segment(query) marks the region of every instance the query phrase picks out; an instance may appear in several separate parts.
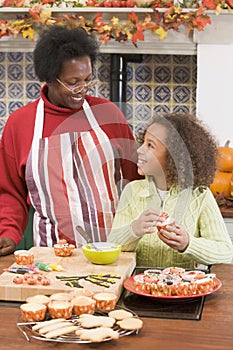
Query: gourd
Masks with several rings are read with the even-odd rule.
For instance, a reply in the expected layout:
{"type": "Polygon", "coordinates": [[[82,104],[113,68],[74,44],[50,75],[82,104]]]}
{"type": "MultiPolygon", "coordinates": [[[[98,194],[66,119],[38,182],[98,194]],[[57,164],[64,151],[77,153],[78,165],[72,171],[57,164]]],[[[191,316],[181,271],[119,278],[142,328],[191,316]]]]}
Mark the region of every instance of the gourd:
{"type": "Polygon", "coordinates": [[[218,148],[218,154],[216,162],[217,168],[219,170],[225,172],[232,172],[233,170],[233,148],[229,147],[230,141],[229,139],[225,144],[224,146],[218,148]]]}
{"type": "Polygon", "coordinates": [[[218,194],[225,198],[227,198],[233,196],[233,148],[229,147],[230,141],[229,139],[225,144],[224,146],[220,146],[218,149],[218,153],[216,161],[217,170],[215,174],[215,177],[212,184],[211,183],[210,188],[214,196],[218,195],[218,194]]]}
{"type": "Polygon", "coordinates": [[[226,198],[231,196],[231,193],[233,189],[232,188],[233,182],[231,186],[232,174],[233,173],[229,172],[217,171],[215,174],[214,180],[212,184],[210,185],[210,189],[215,197],[218,194],[222,195],[226,198]]]}

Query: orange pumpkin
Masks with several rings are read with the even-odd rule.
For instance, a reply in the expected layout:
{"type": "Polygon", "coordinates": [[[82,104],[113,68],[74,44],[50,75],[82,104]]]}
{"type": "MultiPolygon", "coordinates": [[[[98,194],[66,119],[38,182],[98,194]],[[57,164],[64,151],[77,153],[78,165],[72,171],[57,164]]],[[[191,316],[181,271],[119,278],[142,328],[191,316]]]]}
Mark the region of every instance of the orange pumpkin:
{"type": "Polygon", "coordinates": [[[221,194],[226,198],[231,196],[232,188],[232,183],[231,185],[232,179],[232,173],[228,172],[225,172],[217,171],[213,182],[210,186],[210,189],[215,197],[217,194],[221,194]]]}
{"type": "Polygon", "coordinates": [[[216,162],[217,168],[219,171],[228,172],[232,172],[233,170],[233,148],[229,147],[230,141],[229,139],[224,146],[218,148],[218,154],[216,162]]]}

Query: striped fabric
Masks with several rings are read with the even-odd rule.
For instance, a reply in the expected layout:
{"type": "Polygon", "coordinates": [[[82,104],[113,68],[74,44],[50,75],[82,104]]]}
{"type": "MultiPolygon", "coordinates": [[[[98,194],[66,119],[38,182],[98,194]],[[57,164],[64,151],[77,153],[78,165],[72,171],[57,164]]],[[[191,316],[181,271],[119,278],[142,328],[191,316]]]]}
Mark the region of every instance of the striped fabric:
{"type": "Polygon", "coordinates": [[[70,242],[75,242],[78,247],[85,242],[76,229],[77,225],[83,227],[93,241],[105,241],[110,230],[116,206],[118,202],[118,191],[115,182],[115,172],[120,173],[120,169],[116,169],[114,152],[107,136],[97,123],[86,100],[83,107],[88,120],[92,127],[91,131],[78,133],[74,132],[57,135],[53,135],[48,138],[41,138],[43,127],[43,103],[40,99],[36,120],[33,143],[26,167],[26,178],[32,203],[36,210],[34,221],[34,232],[35,246],[52,246],[60,238],[65,238],[70,242]]]}

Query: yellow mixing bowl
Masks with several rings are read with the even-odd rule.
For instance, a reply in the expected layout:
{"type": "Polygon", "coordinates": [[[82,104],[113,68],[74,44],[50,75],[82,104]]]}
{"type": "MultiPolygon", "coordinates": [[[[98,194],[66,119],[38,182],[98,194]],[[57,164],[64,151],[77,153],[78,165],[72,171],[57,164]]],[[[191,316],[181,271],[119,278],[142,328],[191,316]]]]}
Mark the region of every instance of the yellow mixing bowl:
{"type": "Polygon", "coordinates": [[[106,242],[94,242],[92,243],[85,244],[82,246],[82,250],[87,259],[94,264],[110,264],[114,262],[118,258],[121,251],[121,246],[117,244],[106,242]]]}

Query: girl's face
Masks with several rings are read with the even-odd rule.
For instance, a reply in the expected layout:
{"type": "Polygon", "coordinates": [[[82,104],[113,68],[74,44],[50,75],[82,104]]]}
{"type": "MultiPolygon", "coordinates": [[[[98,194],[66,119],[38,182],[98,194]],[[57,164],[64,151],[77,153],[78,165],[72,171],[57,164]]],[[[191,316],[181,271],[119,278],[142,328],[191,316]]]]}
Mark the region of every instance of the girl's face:
{"type": "Polygon", "coordinates": [[[155,180],[162,176],[163,178],[165,177],[164,173],[166,160],[167,149],[165,143],[167,135],[167,129],[163,126],[154,122],[147,130],[145,135],[144,142],[137,151],[138,155],[138,164],[137,162],[138,170],[139,175],[149,175],[153,176],[155,180]]]}
{"type": "Polygon", "coordinates": [[[92,78],[92,67],[90,57],[86,56],[75,59],[67,60],[63,64],[59,77],[57,77],[57,81],[48,84],[49,89],[48,92],[48,97],[51,103],[57,106],[62,107],[73,109],[78,109],[82,106],[84,98],[88,90],[91,86],[92,78]]]}

